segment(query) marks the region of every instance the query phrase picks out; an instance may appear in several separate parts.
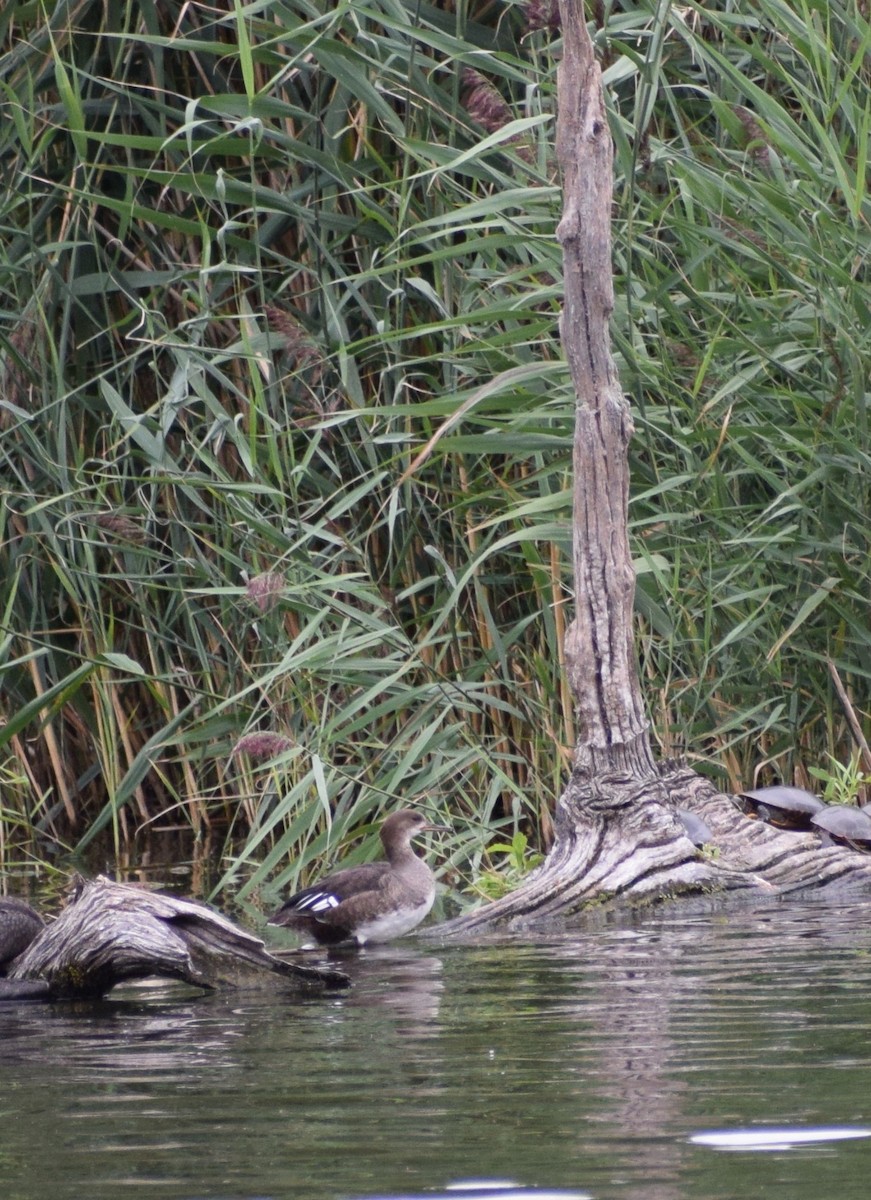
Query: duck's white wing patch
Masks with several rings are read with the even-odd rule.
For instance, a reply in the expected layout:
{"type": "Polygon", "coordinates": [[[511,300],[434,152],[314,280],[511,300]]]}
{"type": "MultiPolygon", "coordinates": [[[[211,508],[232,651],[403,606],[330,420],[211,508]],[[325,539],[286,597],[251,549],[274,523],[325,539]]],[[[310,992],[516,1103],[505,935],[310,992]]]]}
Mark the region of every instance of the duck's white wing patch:
{"type": "Polygon", "coordinates": [[[316,891],[301,898],[294,906],[296,911],[314,913],[324,912],[338,907],[340,900],[330,892],[320,892],[316,891]]]}

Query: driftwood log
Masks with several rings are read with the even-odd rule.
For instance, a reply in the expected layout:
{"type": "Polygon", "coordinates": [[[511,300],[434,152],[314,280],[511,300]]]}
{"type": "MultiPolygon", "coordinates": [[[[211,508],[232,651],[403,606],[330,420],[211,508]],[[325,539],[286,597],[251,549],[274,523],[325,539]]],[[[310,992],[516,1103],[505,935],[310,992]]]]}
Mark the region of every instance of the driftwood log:
{"type": "Polygon", "coordinates": [[[576,613],[565,638],[565,668],[575,702],[579,731],[571,777],[555,809],[555,842],[544,863],[511,895],[430,931],[433,936],[464,936],[499,927],[527,927],[614,898],[642,901],[718,891],[775,891],[836,886],[871,889],[871,858],[847,848],[822,848],[815,834],[782,831],[743,816],[731,800],[686,766],[654,761],[634,647],[634,575],[628,536],[629,444],[634,427],[612,354],[609,324],[614,305],[611,259],[612,146],[600,72],[585,19],[583,0],[560,0],[564,50],[558,77],[557,153],[563,181],[563,213],[557,231],[564,257],[564,303],[560,331],[576,394],[576,417],[573,450],[573,562],[576,613]],[[679,807],[701,814],[714,832],[712,847],[702,852],[688,840],[676,811],[679,807]]]}
{"type": "Polygon", "coordinates": [[[263,987],[303,994],[348,987],[348,978],[340,972],[286,962],[269,954],[262,941],[204,905],[100,878],[90,881],[76,880],[71,900],[55,921],[45,927],[12,965],[4,994],[12,996],[16,984],[23,983],[48,998],[99,998],[118,983],[152,977],[179,980],[205,989],[263,987]]]}

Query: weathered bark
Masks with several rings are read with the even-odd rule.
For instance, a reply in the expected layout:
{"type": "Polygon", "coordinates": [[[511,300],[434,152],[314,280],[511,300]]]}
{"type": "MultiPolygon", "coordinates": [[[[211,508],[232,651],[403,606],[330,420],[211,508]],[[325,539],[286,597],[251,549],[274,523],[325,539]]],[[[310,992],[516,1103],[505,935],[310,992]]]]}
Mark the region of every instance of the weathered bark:
{"type": "Polygon", "coordinates": [[[118,983],[155,976],[183,981],[204,988],[269,987],[303,994],[348,986],[348,978],[341,973],[285,962],[267,953],[262,941],[213,911],[197,903],[98,878],[91,881],[78,881],[72,900],[53,923],[45,927],[11,968],[9,980],[45,984],[50,998],[92,998],[102,996],[118,983]]]}
{"type": "Polygon", "coordinates": [[[636,661],[633,630],[634,575],[628,538],[629,446],[633,425],[611,352],[609,324],[614,304],[611,258],[612,150],[599,68],[585,22],[582,0],[560,0],[564,44],[558,83],[557,153],[563,177],[564,203],[557,234],[563,249],[565,294],[561,334],[577,397],[574,445],[573,561],[576,612],[565,642],[566,671],[576,704],[579,732],[572,774],[555,813],[555,843],[544,864],[514,894],[436,929],[436,935],[469,933],[499,925],[531,925],[615,896],[647,900],[691,892],[851,883],[871,887],[871,860],[846,849],[823,850],[816,835],[788,833],[749,820],[703,779],[674,764],[658,767],[652,753],[636,661]],[[716,832],[716,857],[701,853],[687,838],[675,812],[677,806],[701,811],[716,832]]]}
{"type": "Polygon", "coordinates": [[[634,574],[628,538],[629,444],[634,427],[611,352],[609,324],[614,305],[611,257],[612,148],[599,70],[584,20],[581,0],[562,4],[565,49],[558,82],[559,107],[557,154],[563,175],[564,207],[556,235],[563,249],[564,293],[561,336],[577,397],[573,455],[573,569],[575,585],[575,617],[568,630],[565,647],[566,672],[574,697],[580,729],[575,769],[592,776],[613,766],[615,748],[620,747],[632,774],[643,778],[655,774],[637,673],[633,631],[634,574]]]}
{"type": "MultiPolygon", "coordinates": [[[[605,903],[641,903],[693,895],[743,891],[750,894],[771,894],[813,889],[815,893],[871,890],[871,856],[841,847],[823,845],[818,834],[783,830],[745,816],[728,796],[722,795],[706,780],[687,767],[673,765],[666,768],[655,784],[636,783],[635,794],[623,783],[621,793],[626,809],[606,808],[597,813],[581,801],[575,818],[567,816],[563,803],[577,804],[574,775],[558,805],[560,823],[555,844],[543,865],[530,875],[521,887],[500,900],[423,931],[426,938],[466,937],[496,929],[523,930],[558,921],[593,904],[599,912],[605,903]],[[673,812],[678,806],[701,814],[712,831],[712,841],[701,852],[689,842],[673,812]]],[[[600,785],[607,793],[607,778],[600,785]]]]}

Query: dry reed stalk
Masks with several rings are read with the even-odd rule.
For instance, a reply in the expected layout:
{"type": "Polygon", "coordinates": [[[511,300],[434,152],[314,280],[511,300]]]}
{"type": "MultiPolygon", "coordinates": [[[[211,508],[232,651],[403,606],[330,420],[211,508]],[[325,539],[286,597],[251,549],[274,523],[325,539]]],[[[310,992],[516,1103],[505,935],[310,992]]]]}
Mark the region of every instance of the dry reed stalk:
{"type": "MultiPolygon", "coordinates": [[[[59,792],[70,826],[76,828],[78,815],[67,785],[66,772],[59,744],[51,721],[47,720],[43,725],[42,734],[52,767],[55,785],[59,792]]],[[[28,668],[36,695],[41,696],[45,694],[36,660],[31,659],[28,664],[28,668]]]]}

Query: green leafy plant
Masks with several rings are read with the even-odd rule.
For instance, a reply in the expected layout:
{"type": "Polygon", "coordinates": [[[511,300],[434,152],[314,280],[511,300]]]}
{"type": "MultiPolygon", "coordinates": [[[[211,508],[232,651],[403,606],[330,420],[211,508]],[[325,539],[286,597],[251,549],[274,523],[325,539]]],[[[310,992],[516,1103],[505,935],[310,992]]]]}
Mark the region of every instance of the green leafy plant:
{"type": "Polygon", "coordinates": [[[823,785],[823,798],[827,804],[853,805],[867,802],[867,790],[871,785],[871,773],[863,769],[861,755],[855,751],[848,761],[844,762],[828,755],[828,767],[809,767],[810,774],[823,785]]]}
{"type": "Polygon", "coordinates": [[[490,844],[487,848],[487,857],[499,856],[495,865],[481,872],[467,890],[488,899],[497,899],[516,888],[530,872],[543,862],[544,857],[541,853],[530,849],[528,836],[518,829],[514,834],[510,843],[500,842],[490,844]]]}

